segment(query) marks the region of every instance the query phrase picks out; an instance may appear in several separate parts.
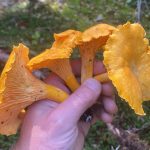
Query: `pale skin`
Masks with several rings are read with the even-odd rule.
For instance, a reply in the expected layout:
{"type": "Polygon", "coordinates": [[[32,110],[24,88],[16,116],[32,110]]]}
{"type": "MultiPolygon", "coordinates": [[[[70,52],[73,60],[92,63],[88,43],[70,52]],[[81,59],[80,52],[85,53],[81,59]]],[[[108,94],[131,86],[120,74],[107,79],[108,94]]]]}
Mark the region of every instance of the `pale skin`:
{"type": "MultiPolygon", "coordinates": [[[[60,104],[50,100],[42,100],[35,103],[29,107],[22,126],[19,139],[13,149],[14,150],[82,150],[84,145],[85,136],[86,136],[92,124],[99,120],[104,121],[102,122],[108,123],[112,122],[113,116],[117,111],[117,107],[114,100],[114,96],[113,89],[111,83],[107,83],[101,84],[94,79],[91,78],[87,80],[73,93],[64,102],[60,104]],[[80,118],[85,111],[92,106],[94,110],[94,117],[92,123],[87,123],[83,122],[80,118]]],[[[59,77],[52,73],[45,81],[46,82],[54,85],[69,93],[70,95],[70,91],[59,77]]],[[[74,74],[80,79],[81,63],[77,60],[71,62],[74,74]]],[[[102,62],[98,61],[94,63],[94,75],[106,72],[102,62]]]]}

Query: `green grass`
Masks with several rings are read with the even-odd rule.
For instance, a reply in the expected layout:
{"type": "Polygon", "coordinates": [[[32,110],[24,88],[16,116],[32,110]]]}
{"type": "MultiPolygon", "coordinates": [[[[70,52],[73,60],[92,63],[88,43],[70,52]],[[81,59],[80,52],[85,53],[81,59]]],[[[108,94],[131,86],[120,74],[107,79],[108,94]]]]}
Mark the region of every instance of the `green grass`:
{"type": "MultiPolygon", "coordinates": [[[[123,23],[127,21],[135,22],[136,18],[135,17],[136,0],[118,0],[114,1],[110,0],[67,0],[61,5],[60,5],[54,1],[49,4],[45,5],[38,3],[34,4],[24,3],[20,3],[8,8],[3,14],[0,18],[0,48],[6,49],[9,53],[11,50],[13,45],[17,45],[20,41],[24,43],[30,48],[31,55],[34,55],[49,47],[53,41],[53,33],[58,33],[67,29],[77,29],[82,31],[88,27],[95,24],[99,22],[103,22],[111,24],[116,25],[123,23]]],[[[119,109],[119,111],[114,120],[114,124],[124,129],[141,128],[143,124],[150,122],[150,103],[148,102],[144,103],[144,108],[147,114],[146,116],[142,117],[138,117],[129,107],[126,103],[117,98],[117,102],[119,109]]],[[[117,147],[118,145],[117,141],[110,132],[108,132],[106,125],[101,122],[97,122],[91,129],[86,140],[85,146],[85,150],[109,150],[113,147],[117,147]]],[[[142,13],[141,22],[145,29],[146,29],[147,35],[150,39],[150,13],[144,4],[142,7],[142,13]]],[[[8,137],[4,136],[0,136],[0,148],[4,150],[8,150],[11,144],[17,139],[17,135],[8,137]]],[[[150,144],[150,131],[146,132],[139,136],[150,144]]],[[[77,57],[79,53],[75,53],[73,57],[77,57]]]]}
{"type": "Polygon", "coordinates": [[[100,122],[98,122],[94,125],[92,127],[90,130],[90,131],[86,139],[85,146],[84,150],[101,150],[99,149],[106,150],[110,150],[112,146],[113,147],[116,148],[118,144],[117,142],[108,130],[105,124],[104,123],[99,121],[100,122]]]}
{"type": "MultiPolygon", "coordinates": [[[[56,3],[50,3],[49,5],[45,5],[38,3],[34,4],[24,3],[17,4],[7,9],[3,15],[0,19],[0,47],[8,47],[10,50],[13,44],[18,44],[18,42],[23,42],[31,48],[35,52],[41,51],[46,48],[50,46],[53,41],[53,33],[58,33],[65,30],[70,28],[73,29],[83,30],[88,27],[94,24],[98,23],[97,19],[100,15],[102,20],[100,22],[105,22],[110,24],[117,25],[129,21],[133,22],[136,20],[135,15],[135,9],[136,5],[131,1],[125,1],[117,0],[119,1],[106,0],[108,1],[100,0],[82,0],[84,1],[76,0],[68,0],[60,6],[56,3]]],[[[149,37],[149,32],[150,28],[149,25],[150,21],[150,15],[149,11],[143,8],[146,12],[142,13],[142,18],[141,22],[147,31],[149,37]]]]}

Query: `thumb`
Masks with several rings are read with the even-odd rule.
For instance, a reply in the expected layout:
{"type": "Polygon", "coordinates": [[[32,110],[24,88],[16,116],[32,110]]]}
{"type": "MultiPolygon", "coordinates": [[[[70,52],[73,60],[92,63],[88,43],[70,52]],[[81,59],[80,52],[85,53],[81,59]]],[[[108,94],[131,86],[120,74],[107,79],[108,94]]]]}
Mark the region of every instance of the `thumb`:
{"type": "Polygon", "coordinates": [[[101,92],[101,84],[96,80],[91,78],[91,79],[86,80],[74,93],[70,95],[68,99],[59,105],[53,112],[50,116],[56,121],[63,123],[69,122],[70,125],[78,122],[78,121],[83,113],[90,107],[95,103],[101,92]],[[62,114],[64,115],[61,115],[62,114]]]}

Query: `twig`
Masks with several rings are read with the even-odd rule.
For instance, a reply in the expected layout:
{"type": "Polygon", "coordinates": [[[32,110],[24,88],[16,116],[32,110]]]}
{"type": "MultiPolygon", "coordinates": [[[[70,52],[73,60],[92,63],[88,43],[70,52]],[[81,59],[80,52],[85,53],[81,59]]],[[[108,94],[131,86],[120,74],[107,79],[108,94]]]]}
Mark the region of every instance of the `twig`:
{"type": "Polygon", "coordinates": [[[121,149],[126,150],[150,150],[150,145],[147,145],[149,144],[145,142],[147,141],[144,141],[140,139],[139,139],[138,135],[127,130],[125,130],[117,128],[112,124],[107,124],[108,129],[116,138],[119,142],[121,146],[121,149]]]}
{"type": "Polygon", "coordinates": [[[136,22],[139,22],[140,24],[141,18],[141,9],[142,1],[141,0],[137,0],[137,11],[136,18],[136,22]]]}
{"type": "Polygon", "coordinates": [[[145,4],[145,8],[149,11],[149,6],[146,0],[144,0],[143,3],[145,4]]]}
{"type": "Polygon", "coordinates": [[[138,134],[138,135],[142,135],[144,133],[150,132],[150,123],[145,123],[142,127],[138,129],[136,128],[132,129],[132,132],[138,134]]]}

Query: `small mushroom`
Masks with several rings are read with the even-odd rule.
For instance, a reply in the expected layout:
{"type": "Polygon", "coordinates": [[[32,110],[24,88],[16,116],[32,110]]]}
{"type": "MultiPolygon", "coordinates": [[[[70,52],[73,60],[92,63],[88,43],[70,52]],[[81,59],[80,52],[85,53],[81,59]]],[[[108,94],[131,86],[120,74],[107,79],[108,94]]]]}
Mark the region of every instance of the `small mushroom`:
{"type": "Polygon", "coordinates": [[[140,24],[136,23],[132,24],[128,23],[118,26],[116,30],[110,36],[105,47],[104,56],[104,63],[108,72],[108,76],[112,81],[118,92],[120,96],[128,102],[130,106],[134,109],[135,113],[141,115],[145,115],[144,111],[142,107],[142,102],[148,100],[150,100],[150,54],[149,43],[148,39],[145,38],[145,34],[146,34],[143,28],[140,24]]]}
{"type": "Polygon", "coordinates": [[[0,134],[8,135],[15,134],[22,121],[20,117],[19,118],[20,113],[23,113],[25,108],[30,105],[35,101],[47,98],[58,102],[64,101],[68,96],[68,94],[61,90],[51,85],[48,85],[43,82],[32,75],[32,73],[28,70],[27,66],[28,60],[29,62],[28,53],[28,48],[23,45],[24,44],[19,44],[19,46],[18,47],[14,47],[3,70],[0,79],[0,134]]]}
{"type": "Polygon", "coordinates": [[[108,40],[109,36],[115,28],[115,27],[105,24],[99,24],[94,26],[93,26],[89,28],[82,33],[81,42],[79,43],[80,53],[82,61],[81,76],[81,82],[82,82],[87,79],[93,76],[93,63],[95,56],[96,52],[105,45],[107,40],[108,40]]]}
{"type": "Polygon", "coordinates": [[[58,34],[54,34],[55,40],[55,41],[50,49],[48,49],[39,55],[31,59],[29,63],[28,62],[29,69],[33,70],[38,69],[45,67],[49,68],[50,70],[54,72],[63,79],[71,90],[74,91],[79,87],[79,84],[74,75],[72,71],[72,69],[69,60],[70,57],[74,47],[78,44],[80,40],[81,34],[79,31],[72,30],[68,30],[58,34]]]}

